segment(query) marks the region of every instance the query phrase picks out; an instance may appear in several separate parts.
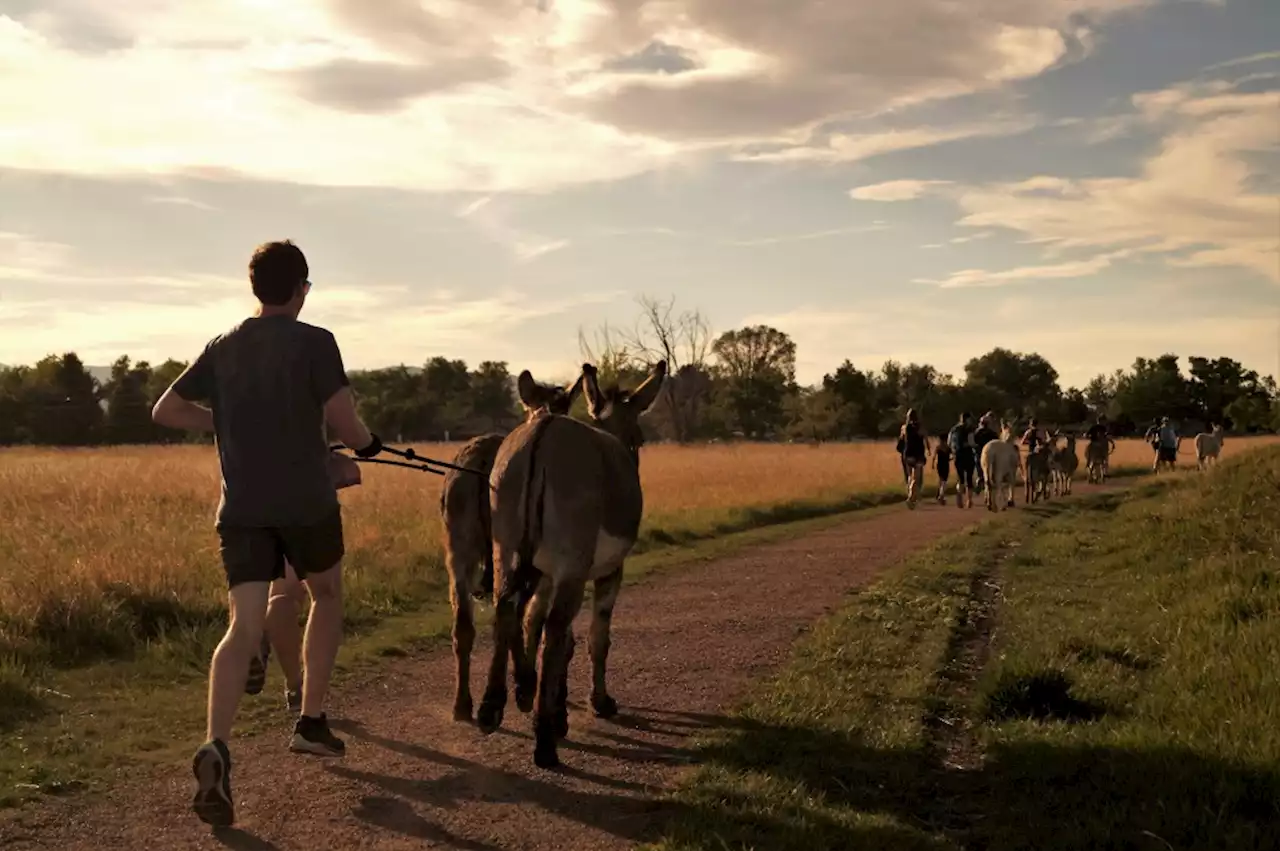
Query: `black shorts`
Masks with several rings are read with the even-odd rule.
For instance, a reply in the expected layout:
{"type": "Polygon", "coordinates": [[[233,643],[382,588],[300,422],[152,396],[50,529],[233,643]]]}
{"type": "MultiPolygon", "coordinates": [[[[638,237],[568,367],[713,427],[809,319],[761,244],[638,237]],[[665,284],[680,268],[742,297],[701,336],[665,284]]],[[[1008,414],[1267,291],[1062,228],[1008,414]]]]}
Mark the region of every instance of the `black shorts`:
{"type": "Polygon", "coordinates": [[[1176,463],[1177,455],[1177,449],[1170,447],[1160,447],[1158,450],[1158,458],[1160,462],[1176,463]]]}
{"type": "Polygon", "coordinates": [[[948,480],[950,473],[950,462],[942,462],[937,465],[938,476],[942,480],[948,480]]]}
{"type": "Polygon", "coordinates": [[[300,580],[312,574],[322,573],[338,565],[345,553],[340,506],[320,522],[306,526],[258,527],[219,524],[217,528],[221,554],[229,589],[245,582],[270,582],[284,577],[286,560],[300,580]]]}

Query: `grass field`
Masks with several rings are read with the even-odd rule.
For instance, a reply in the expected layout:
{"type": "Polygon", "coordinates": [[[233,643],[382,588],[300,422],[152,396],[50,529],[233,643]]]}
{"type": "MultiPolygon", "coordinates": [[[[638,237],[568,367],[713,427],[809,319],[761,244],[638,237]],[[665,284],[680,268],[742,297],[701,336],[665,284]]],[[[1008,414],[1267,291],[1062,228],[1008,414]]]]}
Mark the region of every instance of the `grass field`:
{"type": "MultiPolygon", "coordinates": [[[[0,455],[0,692],[0,776],[0,803],[19,799],[30,791],[50,791],[98,775],[125,755],[168,760],[195,735],[208,656],[226,624],[225,591],[212,524],[218,489],[216,456],[211,448],[174,447],[89,450],[0,450],[0,455]]],[[[653,446],[644,449],[645,520],[629,574],[679,562],[695,543],[700,552],[713,552],[725,535],[900,500],[900,467],[889,443],[810,446],[791,445],[653,446]]],[[[440,547],[439,478],[396,468],[367,467],[363,486],[342,492],[347,530],[348,643],[343,658],[372,660],[448,636],[448,601],[440,547]]],[[[1122,442],[1112,464],[1115,471],[1149,464],[1148,448],[1138,442],[1122,442]]],[[[243,730],[277,714],[265,695],[245,707],[243,730]]],[[[452,458],[457,446],[418,446],[434,457],[452,458]]],[[[1258,441],[1227,440],[1227,454],[1240,452],[1258,441]]]]}
{"type": "MultiPolygon", "coordinates": [[[[218,492],[217,459],[211,447],[148,447],[93,450],[4,450],[0,455],[0,561],[0,657],[28,672],[127,657],[148,644],[175,640],[225,620],[225,592],[212,525],[218,492]]],[[[881,442],[822,446],[755,445],[684,447],[659,445],[646,449],[642,469],[647,508],[637,551],[844,509],[899,495],[899,467],[891,447],[881,442]]],[[[343,492],[349,554],[345,568],[350,625],[366,629],[384,617],[445,600],[438,498],[441,478],[394,468],[366,467],[364,485],[343,492]]],[[[1147,449],[1138,442],[1122,442],[1113,461],[1115,467],[1147,462],[1147,449]]],[[[422,446],[433,457],[453,458],[456,445],[422,446]]],[[[1228,441],[1227,452],[1244,449],[1245,441],[1228,441]]]]}
{"type": "Polygon", "coordinates": [[[706,727],[697,755],[703,764],[675,796],[673,823],[661,851],[875,847],[889,851],[912,849],[1250,849],[1275,848],[1280,803],[1280,447],[1270,447],[1208,475],[1156,480],[1122,492],[1019,510],[923,553],[816,627],[778,678],[758,685],[743,706],[727,718],[693,719],[706,727]]]}

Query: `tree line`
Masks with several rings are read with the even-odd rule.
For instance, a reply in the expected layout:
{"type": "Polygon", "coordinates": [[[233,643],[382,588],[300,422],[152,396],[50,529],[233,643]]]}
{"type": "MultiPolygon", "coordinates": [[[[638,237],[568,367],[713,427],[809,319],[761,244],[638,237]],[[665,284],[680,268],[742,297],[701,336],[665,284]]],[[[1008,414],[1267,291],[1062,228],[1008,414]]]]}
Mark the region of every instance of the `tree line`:
{"type": "MultiPolygon", "coordinates": [[[[636,323],[624,328],[603,327],[579,335],[580,355],[599,367],[602,382],[638,383],[659,358],[668,361],[669,378],[645,425],[651,439],[681,442],[730,439],[827,441],[886,437],[895,434],[908,407],[917,409],[928,432],[941,433],[965,410],[977,414],[991,410],[1013,422],[1035,416],[1043,423],[1075,428],[1106,413],[1117,437],[1141,432],[1157,417],[1168,416],[1187,432],[1216,422],[1235,432],[1280,431],[1280,398],[1275,381],[1227,357],[1189,356],[1184,373],[1178,354],[1137,358],[1131,367],[1095,377],[1082,388],[1060,386],[1058,372],[1043,356],[997,347],[966,362],[963,376],[951,376],[928,364],[890,360],[876,368],[859,368],[847,359],[814,386],[800,386],[795,379],[796,345],[786,332],[763,324],[715,333],[701,311],[676,311],[674,302],[641,297],[636,323]]],[[[150,407],[187,364],[171,359],[157,365],[121,356],[100,381],[74,352],[47,356],[35,365],[0,367],[0,444],[80,445],[162,443],[209,440],[159,427],[150,420],[150,407]]],[[[471,369],[464,361],[436,356],[418,368],[405,365],[349,372],[361,414],[375,432],[395,442],[459,439],[512,428],[522,418],[509,363],[488,360],[471,369]]],[[[585,401],[579,398],[574,415],[585,416],[585,401]]],[[[536,376],[541,382],[572,377],[536,376]]]]}

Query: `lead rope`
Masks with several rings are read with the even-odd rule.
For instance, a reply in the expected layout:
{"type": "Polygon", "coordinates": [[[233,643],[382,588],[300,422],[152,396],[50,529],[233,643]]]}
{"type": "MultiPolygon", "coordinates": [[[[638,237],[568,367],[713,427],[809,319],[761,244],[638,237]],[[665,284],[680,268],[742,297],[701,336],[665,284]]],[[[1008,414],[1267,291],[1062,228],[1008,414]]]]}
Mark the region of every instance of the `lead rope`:
{"type": "Polygon", "coordinates": [[[417,454],[412,448],[401,450],[385,446],[382,451],[398,456],[407,460],[401,461],[373,458],[363,458],[342,453],[348,448],[341,443],[328,446],[331,452],[360,463],[380,464],[407,468],[442,476],[446,476],[449,469],[482,477],[488,477],[483,471],[453,464],[417,454]]]}

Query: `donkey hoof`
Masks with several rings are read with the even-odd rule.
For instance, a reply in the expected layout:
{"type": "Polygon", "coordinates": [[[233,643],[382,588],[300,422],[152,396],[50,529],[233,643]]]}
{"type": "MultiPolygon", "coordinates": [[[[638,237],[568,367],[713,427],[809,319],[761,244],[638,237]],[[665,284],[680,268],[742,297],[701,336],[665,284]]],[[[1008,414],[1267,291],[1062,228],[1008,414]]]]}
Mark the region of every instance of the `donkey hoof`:
{"type": "Polygon", "coordinates": [[[598,718],[609,719],[615,717],[619,710],[616,700],[606,694],[602,696],[592,696],[591,701],[594,713],[598,718]]]}
{"type": "Polygon", "coordinates": [[[568,711],[565,709],[556,712],[554,719],[554,731],[558,740],[562,740],[567,738],[570,729],[568,711]]]}
{"type": "Polygon", "coordinates": [[[557,769],[561,764],[558,754],[557,744],[555,738],[547,739],[540,735],[536,739],[534,751],[534,762],[537,767],[543,769],[557,769]]]}
{"type": "Polygon", "coordinates": [[[515,699],[518,709],[523,713],[528,713],[533,710],[536,694],[536,681],[532,677],[525,681],[517,681],[515,688],[515,699]]]}
{"type": "Polygon", "coordinates": [[[456,701],[453,710],[453,720],[460,722],[470,722],[472,719],[473,705],[470,699],[456,701]]]}
{"type": "Polygon", "coordinates": [[[506,694],[502,693],[494,696],[486,695],[481,704],[476,716],[477,725],[482,733],[487,735],[496,731],[502,724],[506,699],[506,694]]]}
{"type": "Polygon", "coordinates": [[[557,768],[560,764],[557,749],[557,733],[556,729],[559,725],[556,718],[543,715],[535,718],[534,727],[535,746],[534,751],[534,762],[537,767],[545,769],[557,768]]]}

